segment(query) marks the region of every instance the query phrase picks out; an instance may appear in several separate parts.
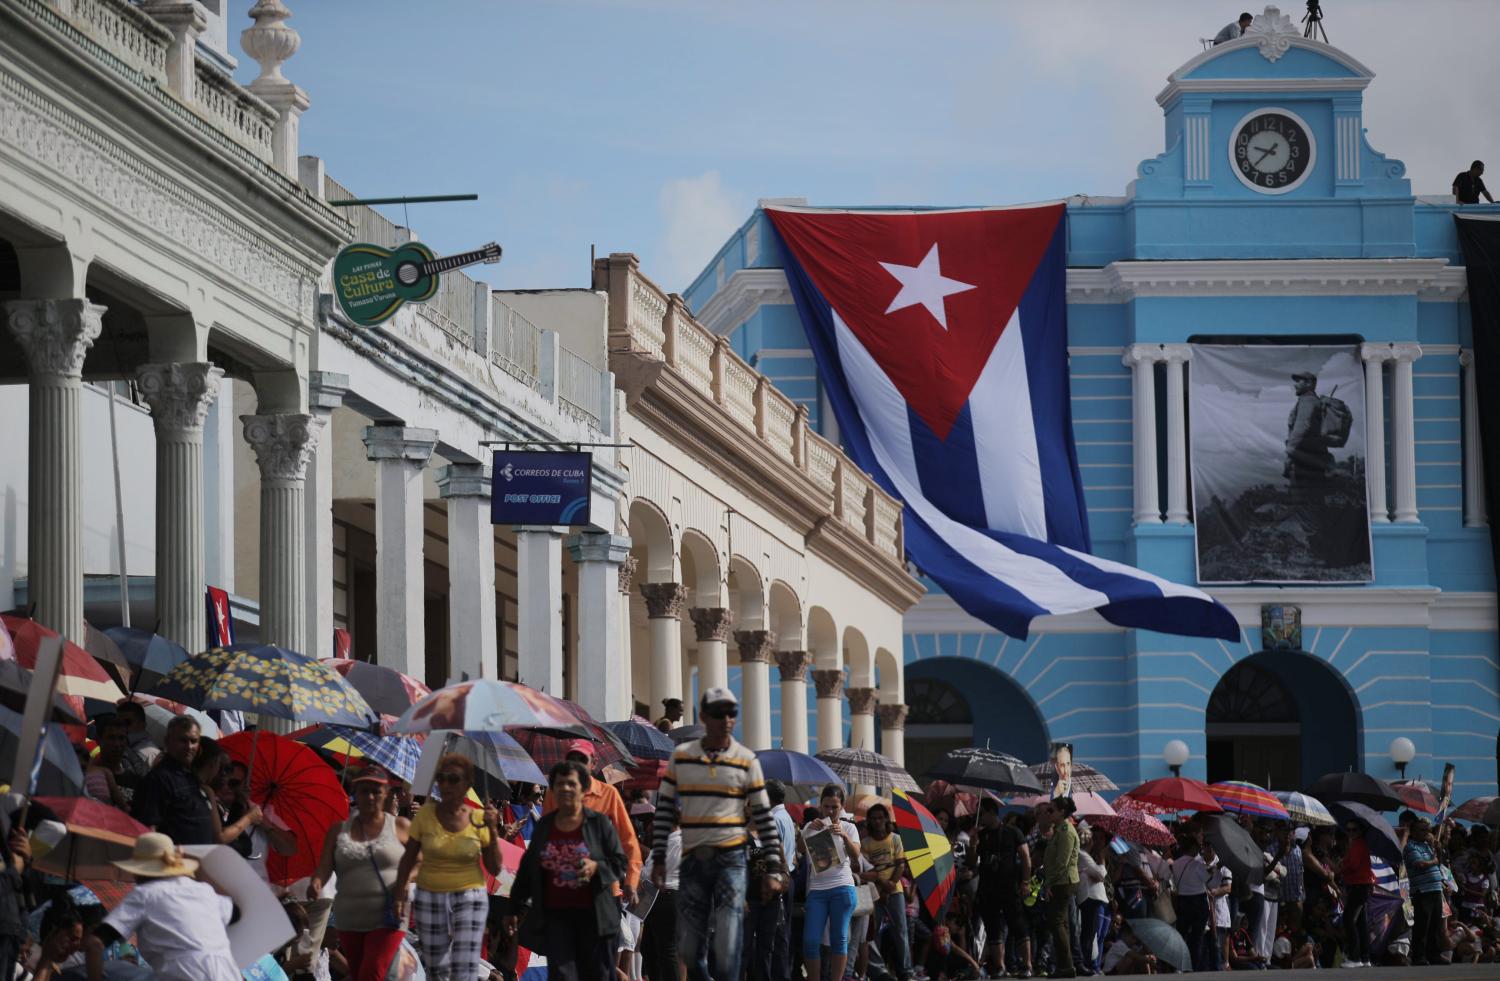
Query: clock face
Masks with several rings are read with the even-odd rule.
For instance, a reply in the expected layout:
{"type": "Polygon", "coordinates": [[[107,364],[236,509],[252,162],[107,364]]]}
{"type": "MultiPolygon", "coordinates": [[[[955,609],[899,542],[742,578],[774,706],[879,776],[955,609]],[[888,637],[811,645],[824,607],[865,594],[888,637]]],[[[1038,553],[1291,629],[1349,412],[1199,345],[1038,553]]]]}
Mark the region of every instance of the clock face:
{"type": "Polygon", "coordinates": [[[1230,148],[1230,162],[1241,182],[1261,193],[1276,194],[1285,193],[1300,185],[1312,170],[1316,155],[1315,143],[1305,122],[1287,109],[1255,110],[1241,120],[1232,133],[1230,148]]]}

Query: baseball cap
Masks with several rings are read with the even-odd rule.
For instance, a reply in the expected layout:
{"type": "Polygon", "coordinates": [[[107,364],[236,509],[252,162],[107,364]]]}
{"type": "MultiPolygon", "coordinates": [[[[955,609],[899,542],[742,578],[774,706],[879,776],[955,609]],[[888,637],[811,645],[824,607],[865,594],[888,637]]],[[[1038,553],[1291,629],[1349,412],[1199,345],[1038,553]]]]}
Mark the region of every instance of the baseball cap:
{"type": "Polygon", "coordinates": [[[706,690],[700,698],[700,708],[705,710],[714,705],[725,705],[738,707],[738,699],[730,689],[723,687],[713,687],[706,690]]]}
{"type": "Polygon", "coordinates": [[[587,759],[592,760],[596,754],[596,748],[594,744],[591,740],[581,738],[570,741],[566,746],[564,755],[570,754],[575,752],[584,755],[587,759]]]}

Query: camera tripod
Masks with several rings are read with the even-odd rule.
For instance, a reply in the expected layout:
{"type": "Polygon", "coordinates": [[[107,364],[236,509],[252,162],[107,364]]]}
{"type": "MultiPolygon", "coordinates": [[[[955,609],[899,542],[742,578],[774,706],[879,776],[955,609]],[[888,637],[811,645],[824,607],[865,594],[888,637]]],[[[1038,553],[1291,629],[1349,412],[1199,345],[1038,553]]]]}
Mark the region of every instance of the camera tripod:
{"type": "Polygon", "coordinates": [[[1303,36],[1307,39],[1318,40],[1328,44],[1328,38],[1322,25],[1323,15],[1321,8],[1320,0],[1306,0],[1306,13],[1302,19],[1304,30],[1303,36]]]}

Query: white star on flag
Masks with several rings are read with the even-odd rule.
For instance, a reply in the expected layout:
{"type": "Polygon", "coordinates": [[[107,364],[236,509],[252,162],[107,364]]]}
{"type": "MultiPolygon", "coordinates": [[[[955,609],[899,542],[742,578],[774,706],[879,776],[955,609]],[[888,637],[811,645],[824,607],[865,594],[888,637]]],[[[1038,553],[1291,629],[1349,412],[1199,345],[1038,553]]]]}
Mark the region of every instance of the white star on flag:
{"type": "Polygon", "coordinates": [[[911,266],[882,262],[881,266],[901,283],[901,289],[886,310],[887,314],[918,304],[922,304],[946,331],[945,296],[977,288],[975,286],[942,276],[940,271],[938,246],[935,242],[919,265],[911,266]]]}

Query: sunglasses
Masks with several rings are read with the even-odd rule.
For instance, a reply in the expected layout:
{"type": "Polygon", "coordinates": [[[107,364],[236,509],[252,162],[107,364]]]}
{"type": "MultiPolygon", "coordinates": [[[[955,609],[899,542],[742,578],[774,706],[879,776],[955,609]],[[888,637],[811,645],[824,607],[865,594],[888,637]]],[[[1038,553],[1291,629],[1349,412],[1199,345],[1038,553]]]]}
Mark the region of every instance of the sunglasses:
{"type": "Polygon", "coordinates": [[[463,775],[458,773],[442,773],[437,776],[437,782],[445,785],[462,783],[464,779],[463,775]]]}
{"type": "Polygon", "coordinates": [[[702,712],[704,718],[720,720],[728,718],[736,718],[738,714],[737,709],[714,709],[702,712]]]}

